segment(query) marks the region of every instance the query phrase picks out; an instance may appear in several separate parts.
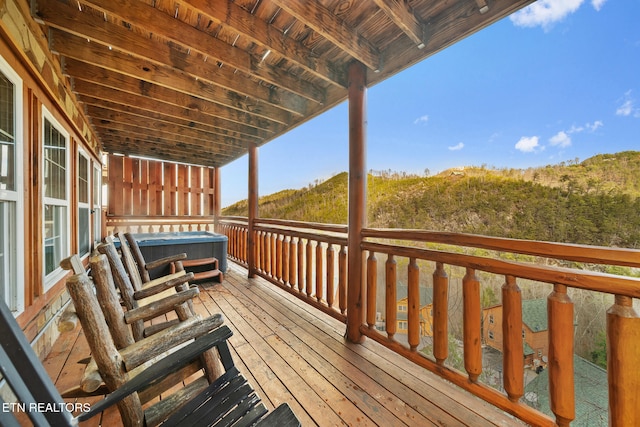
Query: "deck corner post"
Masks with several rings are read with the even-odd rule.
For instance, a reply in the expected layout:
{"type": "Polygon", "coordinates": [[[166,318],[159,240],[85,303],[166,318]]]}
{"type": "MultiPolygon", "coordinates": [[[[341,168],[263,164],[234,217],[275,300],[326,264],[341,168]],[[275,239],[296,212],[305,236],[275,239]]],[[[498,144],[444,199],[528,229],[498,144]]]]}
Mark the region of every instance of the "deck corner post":
{"type": "Polygon", "coordinates": [[[346,336],[349,341],[360,343],[364,340],[364,336],[359,329],[364,323],[364,252],[361,248],[362,238],[362,230],[366,225],[366,186],[367,182],[366,159],[366,69],[364,65],[354,60],[348,67],[349,150],[348,231],[348,258],[347,323],[346,336]]]}
{"type": "Polygon", "coordinates": [[[258,151],[256,143],[248,143],[248,222],[247,245],[247,252],[248,278],[254,278],[257,270],[256,263],[256,243],[254,227],[255,220],[258,216],[258,151]]]}
{"type": "Polygon", "coordinates": [[[218,166],[214,168],[214,203],[213,210],[214,218],[213,229],[215,233],[220,233],[219,228],[219,221],[221,214],[221,174],[220,167],[218,166]]]}

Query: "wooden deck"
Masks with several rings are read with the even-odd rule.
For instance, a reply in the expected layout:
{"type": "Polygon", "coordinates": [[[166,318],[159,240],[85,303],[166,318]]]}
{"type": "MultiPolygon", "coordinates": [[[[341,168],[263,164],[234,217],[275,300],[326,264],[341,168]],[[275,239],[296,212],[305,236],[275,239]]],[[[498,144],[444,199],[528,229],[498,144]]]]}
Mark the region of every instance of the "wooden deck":
{"type": "MultiPolygon", "coordinates": [[[[369,425],[390,426],[515,426],[520,422],[413,364],[370,340],[361,345],[346,343],[343,337],[345,325],[307,305],[263,279],[246,279],[246,270],[231,263],[223,284],[203,285],[197,309],[203,314],[220,312],[224,314],[226,323],[234,332],[231,342],[236,363],[255,388],[267,406],[271,408],[287,401],[305,426],[369,425]]],[[[72,332],[63,333],[44,364],[60,391],[78,384],[84,366],[76,362],[90,354],[79,326],[72,332]]],[[[118,425],[119,417],[115,408],[83,425],[118,425]]]]}

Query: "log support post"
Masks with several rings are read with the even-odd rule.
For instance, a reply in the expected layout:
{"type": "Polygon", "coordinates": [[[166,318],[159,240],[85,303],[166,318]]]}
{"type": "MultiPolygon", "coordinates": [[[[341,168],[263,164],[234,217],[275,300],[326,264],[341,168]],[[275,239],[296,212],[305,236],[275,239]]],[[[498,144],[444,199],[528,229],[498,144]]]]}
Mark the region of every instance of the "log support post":
{"type": "Polygon", "coordinates": [[[258,216],[258,151],[256,143],[249,143],[248,148],[248,221],[247,249],[248,277],[253,278],[257,272],[256,259],[256,239],[254,227],[255,220],[258,216]]]}
{"type": "Polygon", "coordinates": [[[607,366],[609,390],[609,426],[640,425],[640,407],[638,397],[638,390],[640,390],[640,318],[634,309],[632,298],[626,296],[616,295],[614,304],[607,312],[607,366]]]}
{"type": "Polygon", "coordinates": [[[221,215],[221,178],[220,167],[216,167],[214,170],[214,192],[213,203],[214,225],[213,223],[215,233],[221,233],[219,227],[219,219],[221,215]]]}
{"type": "Polygon", "coordinates": [[[354,60],[348,67],[349,153],[348,228],[348,259],[347,324],[346,336],[351,342],[360,343],[365,339],[359,328],[364,324],[364,282],[363,278],[364,260],[364,253],[361,248],[362,235],[361,231],[366,225],[366,188],[367,178],[365,156],[366,158],[366,69],[364,65],[354,60]]]}

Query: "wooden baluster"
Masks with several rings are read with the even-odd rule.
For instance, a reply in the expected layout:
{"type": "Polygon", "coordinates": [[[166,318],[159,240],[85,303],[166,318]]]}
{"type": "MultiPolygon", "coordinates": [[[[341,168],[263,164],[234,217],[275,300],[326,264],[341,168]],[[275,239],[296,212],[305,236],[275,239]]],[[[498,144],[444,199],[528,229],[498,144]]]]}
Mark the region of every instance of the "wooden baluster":
{"type": "Polygon", "coordinates": [[[265,231],[263,240],[264,250],[264,265],[263,270],[267,275],[271,275],[271,247],[270,243],[271,239],[271,233],[265,231]]]}
{"type": "Polygon", "coordinates": [[[275,244],[275,252],[276,266],[275,270],[277,279],[282,281],[283,273],[283,238],[277,234],[275,244]]]}
{"type": "Polygon", "coordinates": [[[313,281],[312,283],[313,277],[313,248],[312,241],[308,239],[306,247],[306,277],[305,282],[306,288],[305,286],[307,296],[311,297],[313,293],[313,281]]]}
{"type": "Polygon", "coordinates": [[[278,261],[277,242],[279,239],[279,235],[276,233],[272,233],[270,241],[270,250],[271,264],[270,268],[271,272],[271,276],[278,279],[278,267],[277,265],[278,261]]]}
{"type": "Polygon", "coordinates": [[[386,310],[385,315],[386,331],[390,340],[393,339],[397,329],[397,273],[396,268],[397,264],[392,254],[388,254],[387,260],[385,264],[385,285],[386,289],[385,298],[385,306],[386,310]]]}
{"type": "Polygon", "coordinates": [[[480,284],[475,274],[475,270],[467,267],[466,274],[463,279],[463,329],[464,351],[464,361],[465,369],[469,376],[470,381],[477,382],[479,376],[482,370],[481,328],[480,284]]]}
{"type": "Polygon", "coordinates": [[[281,264],[282,268],[282,280],[284,284],[288,284],[289,281],[290,245],[291,240],[289,235],[285,235],[287,236],[283,236],[282,249],[282,260],[281,264]]]}
{"type": "Polygon", "coordinates": [[[329,242],[326,252],[326,280],[327,286],[326,295],[327,303],[328,307],[332,308],[334,303],[335,289],[335,251],[332,244],[329,242]]]}
{"type": "Polygon", "coordinates": [[[301,294],[304,289],[304,266],[305,262],[304,255],[304,249],[305,245],[303,240],[299,238],[298,241],[298,252],[297,256],[298,266],[297,268],[298,272],[298,290],[301,294]]]}
{"type": "Polygon", "coordinates": [[[316,269],[315,273],[316,277],[315,284],[315,293],[317,302],[321,302],[323,297],[324,291],[324,282],[323,282],[325,278],[323,266],[323,258],[324,252],[322,246],[322,242],[318,241],[316,247],[316,253],[315,258],[316,269]]]}
{"type": "Polygon", "coordinates": [[[625,296],[616,295],[614,304],[607,312],[607,359],[609,394],[609,426],[640,426],[640,406],[638,400],[638,392],[640,388],[640,318],[633,307],[633,299],[625,296]]]}
{"type": "Polygon", "coordinates": [[[448,356],[448,299],[449,281],[443,263],[437,261],[433,276],[433,315],[433,352],[437,365],[443,365],[448,356]]]}
{"type": "Polygon", "coordinates": [[[366,280],[367,286],[366,293],[367,299],[366,318],[369,329],[375,328],[377,307],[376,303],[377,291],[377,260],[374,252],[370,252],[367,261],[367,271],[366,280]]]}
{"type": "Polygon", "coordinates": [[[517,402],[524,393],[524,367],[523,362],[524,358],[522,330],[522,304],[521,293],[514,276],[508,275],[502,289],[503,317],[502,325],[503,333],[503,363],[504,387],[509,399],[513,402],[517,402]]]}
{"type": "Polygon", "coordinates": [[[574,315],[573,304],[567,293],[567,286],[555,284],[553,292],[547,297],[547,302],[549,341],[549,361],[548,368],[550,407],[556,418],[557,425],[561,427],[568,426],[575,417],[574,372],[574,315]]]}
{"type": "Polygon", "coordinates": [[[411,258],[408,267],[408,342],[411,350],[416,351],[420,341],[420,303],[419,280],[419,268],[415,258],[411,258]]]}
{"type": "Polygon", "coordinates": [[[297,256],[298,248],[298,243],[299,239],[294,239],[292,236],[290,246],[290,256],[289,258],[290,262],[289,271],[289,275],[290,287],[295,288],[297,281],[297,276],[298,272],[297,268],[298,262],[297,256]]]}
{"type": "Polygon", "coordinates": [[[342,245],[339,255],[339,283],[338,287],[339,297],[339,305],[341,313],[344,314],[346,313],[347,303],[347,256],[346,246],[342,245]]]}

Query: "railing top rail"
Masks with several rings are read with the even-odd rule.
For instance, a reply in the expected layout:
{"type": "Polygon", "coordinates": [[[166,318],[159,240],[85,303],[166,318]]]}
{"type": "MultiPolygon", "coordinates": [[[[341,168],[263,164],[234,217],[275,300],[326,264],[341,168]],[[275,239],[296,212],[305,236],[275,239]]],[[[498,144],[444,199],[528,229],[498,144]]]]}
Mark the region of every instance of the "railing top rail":
{"type": "Polygon", "coordinates": [[[634,298],[640,298],[640,279],[597,272],[558,267],[534,265],[449,252],[434,250],[404,247],[395,245],[366,242],[362,244],[362,249],[374,252],[391,254],[411,258],[415,258],[459,266],[492,273],[506,275],[548,283],[565,285],[571,287],[597,291],[612,294],[628,296],[634,298]]]}
{"type": "Polygon", "coordinates": [[[279,233],[285,235],[289,235],[304,239],[324,242],[334,244],[346,246],[347,244],[347,236],[339,234],[338,235],[329,233],[317,233],[301,231],[301,229],[289,227],[273,227],[258,225],[254,230],[261,231],[279,233]]]}
{"type": "Polygon", "coordinates": [[[571,261],[634,267],[640,267],[640,250],[632,249],[604,247],[562,243],[524,240],[493,237],[469,234],[439,232],[420,230],[379,229],[368,228],[362,231],[362,237],[367,238],[378,238],[438,243],[523,254],[571,261]]]}
{"type": "MultiPolygon", "coordinates": [[[[348,232],[348,226],[339,224],[328,224],[312,222],[289,220],[266,218],[258,218],[254,221],[256,226],[266,226],[270,225],[295,229],[306,229],[317,230],[345,234],[348,232]]],[[[218,218],[222,222],[248,222],[248,217],[232,216],[223,216],[218,218]]]]}
{"type": "Polygon", "coordinates": [[[348,225],[331,224],[286,220],[262,218],[258,218],[255,223],[258,224],[275,225],[279,226],[297,228],[302,228],[326,231],[337,233],[342,233],[346,234],[348,231],[348,225]]]}
{"type": "Polygon", "coordinates": [[[149,215],[140,215],[136,216],[124,215],[111,215],[107,214],[106,217],[107,221],[126,221],[131,222],[152,221],[156,222],[167,221],[195,221],[199,222],[208,221],[213,221],[216,216],[209,215],[195,216],[197,215],[181,216],[177,216],[159,215],[155,216],[149,215]]]}

